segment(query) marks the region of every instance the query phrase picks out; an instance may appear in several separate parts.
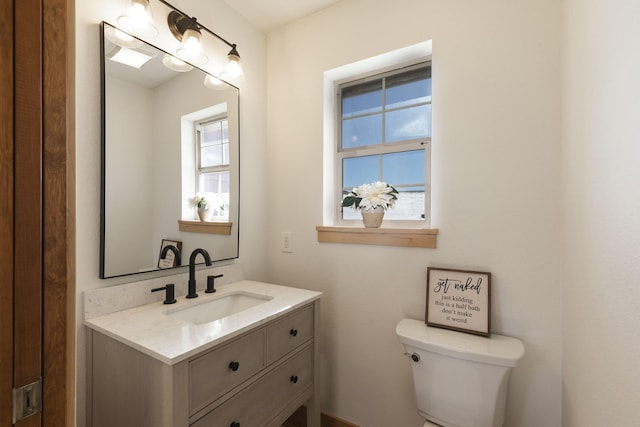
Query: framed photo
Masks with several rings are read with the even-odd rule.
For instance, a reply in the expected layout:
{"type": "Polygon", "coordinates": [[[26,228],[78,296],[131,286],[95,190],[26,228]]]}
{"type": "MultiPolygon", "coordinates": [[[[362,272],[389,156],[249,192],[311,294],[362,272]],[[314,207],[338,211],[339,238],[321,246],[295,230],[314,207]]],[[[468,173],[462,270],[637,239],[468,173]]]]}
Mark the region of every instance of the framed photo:
{"type": "Polygon", "coordinates": [[[425,321],[428,326],[443,328],[484,336],[490,336],[490,312],[491,306],[490,301],[491,273],[429,267],[427,274],[426,310],[425,321]]]}
{"type": "Polygon", "coordinates": [[[162,239],[161,245],[158,258],[158,268],[162,269],[175,267],[178,266],[176,261],[176,257],[173,251],[168,251],[164,259],[162,259],[162,251],[166,246],[170,245],[175,246],[181,253],[182,249],[182,242],[174,240],[162,239]]]}

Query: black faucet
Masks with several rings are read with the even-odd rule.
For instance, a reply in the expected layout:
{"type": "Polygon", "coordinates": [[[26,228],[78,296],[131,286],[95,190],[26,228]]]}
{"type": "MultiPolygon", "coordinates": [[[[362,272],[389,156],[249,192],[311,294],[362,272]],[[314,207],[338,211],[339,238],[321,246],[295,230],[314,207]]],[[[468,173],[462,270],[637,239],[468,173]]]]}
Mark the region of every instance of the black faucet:
{"type": "Polygon", "coordinates": [[[164,290],[166,291],[165,296],[164,304],[172,304],[176,303],[175,294],[175,289],[174,284],[168,284],[163,287],[162,287],[151,289],[151,292],[155,292],[164,290]]]}
{"type": "Polygon", "coordinates": [[[162,249],[160,257],[161,259],[165,259],[168,252],[171,251],[175,254],[175,265],[180,267],[181,263],[181,257],[180,250],[176,247],[173,245],[167,245],[162,249]]]}
{"type": "Polygon", "coordinates": [[[196,292],[195,266],[195,260],[198,254],[200,254],[204,257],[206,266],[211,266],[212,264],[211,259],[207,251],[201,248],[197,248],[191,253],[189,263],[189,270],[188,293],[186,298],[195,298],[199,296],[196,292]]]}

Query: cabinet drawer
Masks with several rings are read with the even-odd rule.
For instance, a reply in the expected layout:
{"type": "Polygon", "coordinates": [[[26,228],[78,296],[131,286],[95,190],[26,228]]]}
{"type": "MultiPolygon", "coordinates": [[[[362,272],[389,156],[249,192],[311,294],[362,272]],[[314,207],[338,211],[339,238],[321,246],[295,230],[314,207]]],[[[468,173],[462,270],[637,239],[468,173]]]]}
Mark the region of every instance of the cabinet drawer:
{"type": "Polygon", "coordinates": [[[210,352],[189,362],[189,411],[190,415],[212,402],[259,371],[265,366],[264,361],[265,331],[261,329],[220,348],[210,352]]]}
{"type": "Polygon", "coordinates": [[[302,344],[313,336],[313,306],[310,305],[287,316],[275,322],[267,327],[267,364],[273,363],[293,349],[302,344]]]}
{"type": "Polygon", "coordinates": [[[232,398],[194,423],[191,427],[226,427],[238,424],[243,427],[259,427],[264,425],[279,413],[288,403],[308,390],[313,382],[312,353],[313,345],[307,347],[232,398]]]}

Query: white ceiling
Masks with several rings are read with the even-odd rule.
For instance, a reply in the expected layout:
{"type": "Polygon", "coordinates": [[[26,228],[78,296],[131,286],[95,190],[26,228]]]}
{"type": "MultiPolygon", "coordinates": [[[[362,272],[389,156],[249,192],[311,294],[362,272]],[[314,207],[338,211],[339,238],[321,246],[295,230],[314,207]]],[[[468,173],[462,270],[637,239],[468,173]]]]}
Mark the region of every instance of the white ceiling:
{"type": "Polygon", "coordinates": [[[233,0],[224,0],[226,3],[262,31],[266,32],[285,24],[291,22],[320,10],[340,1],[341,0],[233,0]]]}

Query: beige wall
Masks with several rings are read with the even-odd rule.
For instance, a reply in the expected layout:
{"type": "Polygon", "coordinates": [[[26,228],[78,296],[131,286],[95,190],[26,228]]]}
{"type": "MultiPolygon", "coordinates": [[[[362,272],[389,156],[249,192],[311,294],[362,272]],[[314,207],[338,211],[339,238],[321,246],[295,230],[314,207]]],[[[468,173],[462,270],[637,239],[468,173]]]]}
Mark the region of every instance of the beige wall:
{"type": "Polygon", "coordinates": [[[564,258],[565,264],[563,318],[563,399],[564,425],[572,427],[640,426],[640,369],[638,362],[640,347],[638,328],[640,321],[640,167],[640,128],[637,121],[640,108],[640,28],[638,22],[640,3],[633,0],[566,0],[565,72],[564,77],[564,129],[565,237],[564,258]]]}
{"type": "MultiPolygon", "coordinates": [[[[493,330],[523,339],[527,353],[512,377],[507,423],[509,427],[639,425],[639,369],[634,364],[639,348],[636,324],[640,322],[638,275],[640,188],[637,164],[640,133],[637,129],[639,57],[638,3],[633,0],[542,0],[537,2],[410,0],[344,0],[333,7],[271,33],[267,39],[227,7],[223,1],[180,0],[174,3],[238,44],[247,76],[241,87],[241,262],[249,278],[323,291],[322,409],[366,427],[421,426],[414,404],[409,366],[393,331],[401,317],[424,318],[426,267],[432,265],[487,270],[493,273],[493,330]],[[314,227],[322,223],[322,88],[324,71],[425,40],[434,40],[433,225],[441,230],[437,250],[318,244],[314,227]],[[280,253],[280,232],[293,231],[293,254],[280,253]]],[[[77,241],[78,319],[82,313],[81,293],[85,290],[124,282],[131,279],[98,280],[100,139],[98,23],[115,15],[126,1],[76,2],[77,241]]],[[[84,330],[78,326],[78,426],[84,426],[84,330]]]]}
{"type": "Polygon", "coordinates": [[[324,291],[322,306],[322,409],[364,427],[421,426],[413,397],[410,368],[393,330],[402,317],[424,319],[426,267],[437,266],[475,269],[493,272],[493,331],[522,338],[527,354],[512,376],[507,425],[513,427],[559,426],[561,422],[561,212],[560,181],[561,3],[557,1],[515,2],[510,0],[472,1],[404,0],[348,0],[268,34],[268,75],[269,279],[273,282],[324,291]],[[426,40],[433,40],[433,226],[441,229],[436,250],[317,243],[315,226],[322,224],[323,74],[327,70],[426,40]],[[293,254],[280,253],[280,232],[293,232],[293,254]]]}

